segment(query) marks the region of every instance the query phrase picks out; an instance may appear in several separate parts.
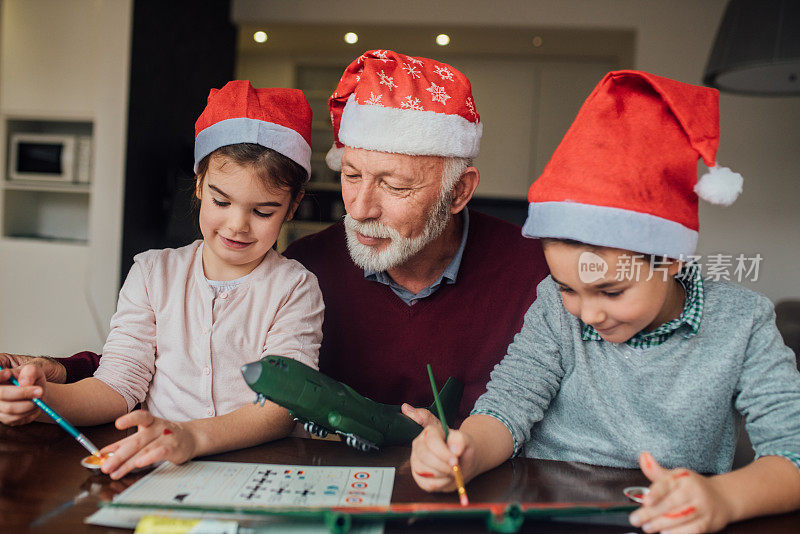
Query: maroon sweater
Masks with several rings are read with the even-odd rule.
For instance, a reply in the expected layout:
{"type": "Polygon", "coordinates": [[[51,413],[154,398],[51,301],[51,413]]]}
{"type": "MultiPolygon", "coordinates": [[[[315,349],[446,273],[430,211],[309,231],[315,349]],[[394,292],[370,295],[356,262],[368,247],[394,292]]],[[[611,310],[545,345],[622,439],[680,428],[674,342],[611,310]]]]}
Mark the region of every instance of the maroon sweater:
{"type": "Polygon", "coordinates": [[[514,336],[521,328],[524,315],[535,298],[537,284],[549,274],[539,241],[523,238],[517,226],[471,210],[468,238],[455,284],[443,283],[435,293],[411,306],[407,305],[386,285],[365,279],[363,270],[352,262],[346,247],[344,228],[341,223],[293,243],[283,255],[299,261],[317,276],[325,303],[323,338],[319,361],[322,372],[353,387],[358,392],[378,402],[397,404],[407,402],[417,406],[428,406],[433,400],[425,365],[431,363],[439,387],[450,375],[465,383],[464,395],[459,410],[459,419],[466,417],[477,399],[485,390],[493,366],[501,360],[514,336]]]}
{"type": "MultiPolygon", "coordinates": [[[[412,306],[407,305],[386,285],[366,280],[363,271],[353,263],[348,253],[342,223],[291,244],[283,255],[299,261],[317,276],[326,305],[320,361],[320,371],[349,385],[362,394],[376,401],[393,404],[408,402],[416,406],[427,406],[433,400],[424,364],[431,363],[440,388],[448,376],[455,376],[466,386],[459,410],[459,419],[466,417],[477,399],[485,390],[491,368],[501,360],[514,336],[520,330],[525,313],[535,298],[537,285],[548,273],[539,241],[523,238],[517,226],[471,210],[468,238],[455,284],[443,283],[435,293],[412,306]]],[[[91,376],[100,359],[95,353],[83,352],[62,361],[67,369],[68,382],[91,376]]]]}

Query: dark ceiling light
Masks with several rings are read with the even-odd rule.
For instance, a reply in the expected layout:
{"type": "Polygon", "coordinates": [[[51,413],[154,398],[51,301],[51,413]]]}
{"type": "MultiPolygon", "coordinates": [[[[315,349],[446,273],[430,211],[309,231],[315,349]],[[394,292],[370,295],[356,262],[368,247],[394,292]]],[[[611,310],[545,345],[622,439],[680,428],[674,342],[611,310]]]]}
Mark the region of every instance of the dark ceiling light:
{"type": "Polygon", "coordinates": [[[800,95],[800,2],[796,0],[731,0],[722,19],[704,75],[704,83],[720,90],[743,94],[758,95],[800,95]]]}

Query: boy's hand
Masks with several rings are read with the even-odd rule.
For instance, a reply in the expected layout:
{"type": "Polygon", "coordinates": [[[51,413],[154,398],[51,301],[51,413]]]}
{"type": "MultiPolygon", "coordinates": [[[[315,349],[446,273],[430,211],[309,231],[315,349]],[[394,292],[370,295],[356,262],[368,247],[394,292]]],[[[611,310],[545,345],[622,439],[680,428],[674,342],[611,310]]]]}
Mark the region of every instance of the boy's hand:
{"type": "Polygon", "coordinates": [[[183,463],[195,456],[196,441],[194,435],[181,424],[158,418],[145,410],[137,410],[117,418],[115,423],[118,430],[137,426],[137,433],[102,448],[101,454],[113,452],[115,454],[102,463],[101,470],[113,479],[119,479],[135,468],[144,467],[163,460],[167,460],[177,464],[183,463]]]}
{"type": "Polygon", "coordinates": [[[424,427],[423,431],[412,441],[412,451],[410,459],[412,477],[423,490],[431,492],[436,491],[446,492],[455,490],[456,486],[452,466],[459,463],[465,482],[472,478],[474,459],[474,449],[469,435],[457,430],[450,430],[446,444],[444,438],[444,433],[438,420],[432,418],[435,422],[424,427]]]}
{"type": "Polygon", "coordinates": [[[687,469],[664,469],[658,464],[650,453],[644,452],[638,457],[642,471],[652,483],[641,508],[631,514],[630,521],[633,526],[640,526],[645,532],[692,533],[714,532],[723,529],[731,519],[731,511],[713,478],[705,477],[687,469]]]}
{"type": "Polygon", "coordinates": [[[24,365],[24,366],[0,371],[0,423],[11,426],[22,425],[34,421],[41,412],[30,399],[43,397],[46,384],[45,372],[41,368],[34,365],[24,365]],[[11,376],[16,376],[20,386],[16,386],[11,383],[11,376]]]}
{"type": "Polygon", "coordinates": [[[436,424],[441,426],[441,424],[437,417],[431,413],[427,408],[415,408],[405,402],[401,406],[402,413],[413,420],[423,428],[429,425],[436,424]]]}

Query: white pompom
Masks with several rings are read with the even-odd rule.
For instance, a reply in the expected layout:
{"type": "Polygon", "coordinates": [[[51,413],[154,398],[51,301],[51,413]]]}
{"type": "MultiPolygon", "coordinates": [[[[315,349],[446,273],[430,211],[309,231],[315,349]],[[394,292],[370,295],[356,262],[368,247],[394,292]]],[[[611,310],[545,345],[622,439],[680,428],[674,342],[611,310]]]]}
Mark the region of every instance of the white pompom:
{"type": "Polygon", "coordinates": [[[336,147],[335,142],[327,153],[325,159],[327,166],[331,169],[335,171],[341,171],[341,160],[344,149],[336,147]]]}
{"type": "Polygon", "coordinates": [[[743,181],[741,174],[733,172],[729,168],[716,165],[708,170],[709,171],[700,178],[694,188],[694,190],[699,197],[713,204],[728,206],[734,202],[742,191],[743,181]]]}

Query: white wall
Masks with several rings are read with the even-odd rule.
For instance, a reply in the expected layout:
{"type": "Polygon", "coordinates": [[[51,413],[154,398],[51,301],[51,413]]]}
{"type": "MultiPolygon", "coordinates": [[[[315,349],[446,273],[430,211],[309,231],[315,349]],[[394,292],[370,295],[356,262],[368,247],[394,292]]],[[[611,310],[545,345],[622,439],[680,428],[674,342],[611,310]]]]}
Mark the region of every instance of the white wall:
{"type": "MultiPolygon", "coordinates": [[[[377,2],[365,0],[343,0],[333,3],[322,0],[296,0],[292,2],[262,2],[258,0],[234,0],[231,14],[235,23],[358,23],[392,24],[539,27],[569,27],[634,30],[638,34],[634,67],[690,83],[701,84],[702,72],[727,0],[508,0],[493,2],[478,0],[408,0],[401,2],[377,2]]],[[[745,178],[745,191],[737,203],[728,208],[705,205],[701,207],[701,232],[699,253],[752,254],[759,253],[764,257],[757,282],[745,281],[744,285],[762,292],[774,300],[800,297],[800,198],[796,184],[800,165],[800,98],[758,98],[721,94],[720,101],[722,135],[718,157],[721,163],[741,172],[745,178]]],[[[487,104],[478,101],[478,108],[487,104]]]]}
{"type": "Polygon", "coordinates": [[[0,351],[65,355],[81,349],[101,349],[116,302],[120,264],[129,60],[132,8],[132,0],[4,0],[0,17],[0,108],[1,114],[43,119],[78,119],[94,121],[94,171],[89,213],[89,245],[73,245],[31,240],[0,239],[0,294],[4,297],[0,310],[0,351]]]}

